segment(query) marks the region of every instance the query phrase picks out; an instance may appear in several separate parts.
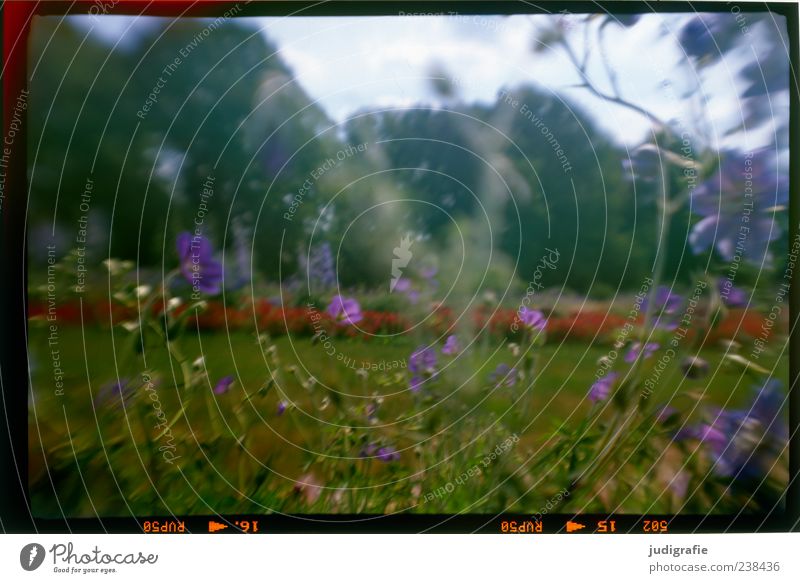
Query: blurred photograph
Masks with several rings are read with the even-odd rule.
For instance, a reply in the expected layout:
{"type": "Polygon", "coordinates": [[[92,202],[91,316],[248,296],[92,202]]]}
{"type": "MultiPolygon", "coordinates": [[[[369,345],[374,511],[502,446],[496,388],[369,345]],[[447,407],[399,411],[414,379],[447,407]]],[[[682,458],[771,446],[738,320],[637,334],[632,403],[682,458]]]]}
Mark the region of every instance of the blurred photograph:
{"type": "Polygon", "coordinates": [[[786,17],[770,12],[488,15],[407,13],[390,16],[241,17],[236,6],[215,18],[95,15],[35,16],[28,51],[28,91],[18,105],[27,111],[28,484],[33,512],[40,518],[237,514],[324,515],[609,513],[668,515],[764,515],[785,509],[789,475],[789,291],[800,249],[789,222],[789,46],[786,17]]]}

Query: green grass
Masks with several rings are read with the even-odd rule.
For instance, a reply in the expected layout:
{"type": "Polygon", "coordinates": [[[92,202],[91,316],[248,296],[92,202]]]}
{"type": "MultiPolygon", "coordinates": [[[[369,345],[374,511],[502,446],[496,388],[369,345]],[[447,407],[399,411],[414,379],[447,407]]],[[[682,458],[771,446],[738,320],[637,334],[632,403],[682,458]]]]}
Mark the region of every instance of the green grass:
{"type": "MultiPolygon", "coordinates": [[[[336,339],[333,357],[311,339],[280,337],[271,342],[275,352],[266,352],[249,333],[209,333],[181,338],[181,349],[189,363],[202,353],[208,375],[195,368],[197,384],[188,391],[176,388],[183,380],[180,363],[171,358],[164,347],[154,343],[136,358],[125,360],[127,334],[118,328],[113,339],[108,329],[61,327],[58,348],[64,375],[64,396],[55,394],[45,329],[32,324],[29,341],[34,358],[33,383],[35,407],[31,407],[31,475],[36,509],[43,514],[57,514],[61,509],[54,503],[50,481],[54,482],[66,514],[124,514],[129,506],[152,515],[159,506],[174,512],[242,511],[384,511],[391,502],[416,499],[456,478],[512,434],[521,440],[508,455],[443,499],[414,511],[503,510],[529,488],[536,456],[556,430],[572,431],[591,409],[585,397],[597,371],[597,360],[608,353],[608,347],[588,347],[575,343],[537,348],[533,390],[526,391],[523,384],[493,389],[485,379],[499,362],[514,363],[509,349],[484,346],[453,362],[439,354],[442,378],[415,396],[407,391],[408,375],[404,368],[358,375],[363,362],[406,362],[416,345],[406,341],[386,343],[336,339]],[[102,384],[116,378],[115,366],[122,377],[140,378],[145,369],[156,380],[158,405],[170,421],[180,463],[166,464],[157,448],[165,443],[155,428],[154,402],[140,395],[127,401],[124,413],[119,402],[94,405],[93,399],[102,384]],[[402,451],[401,461],[389,464],[356,459],[365,441],[390,444],[402,451]],[[328,489],[315,499],[311,488],[297,493],[291,481],[309,473],[328,489]],[[209,388],[221,377],[231,374],[238,380],[227,394],[213,397],[209,388]],[[375,425],[368,420],[364,408],[376,398],[382,398],[375,425]],[[277,403],[284,398],[298,407],[278,417],[277,403]],[[274,372],[277,381],[265,392],[258,392],[274,372]],[[336,489],[359,489],[338,495],[336,489]],[[46,477],[44,457],[52,475],[46,477]]],[[[737,369],[719,365],[724,353],[709,348],[702,353],[714,373],[702,381],[686,381],[674,359],[665,369],[651,399],[656,403],[668,402],[695,418],[700,414],[698,396],[707,404],[731,407],[748,403],[750,384],[737,369]]],[[[522,496],[523,509],[535,511],[559,491],[556,482],[522,496]]],[[[789,365],[781,361],[774,376],[786,379],[789,365]]],[[[774,364],[765,355],[760,364],[769,368],[774,364]]],[[[647,378],[655,358],[641,372],[647,378]]]]}

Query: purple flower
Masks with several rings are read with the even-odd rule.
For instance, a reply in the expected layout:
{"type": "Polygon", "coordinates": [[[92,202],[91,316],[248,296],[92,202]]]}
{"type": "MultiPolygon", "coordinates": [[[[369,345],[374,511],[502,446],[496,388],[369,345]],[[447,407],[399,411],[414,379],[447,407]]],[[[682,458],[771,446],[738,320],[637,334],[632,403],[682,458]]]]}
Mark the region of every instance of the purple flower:
{"type": "Polygon", "coordinates": [[[683,304],[684,298],[680,295],[672,292],[670,288],[666,286],[659,286],[647,297],[643,300],[641,308],[643,312],[647,311],[650,301],[653,301],[653,312],[655,315],[654,326],[658,328],[669,330],[674,330],[678,325],[669,317],[676,314],[683,304]]]}
{"type": "Polygon", "coordinates": [[[610,394],[612,386],[618,377],[618,373],[612,371],[594,382],[590,389],[588,397],[590,401],[595,402],[605,400],[610,394]]]}
{"type": "Polygon", "coordinates": [[[428,346],[420,346],[412,353],[409,359],[408,368],[413,374],[424,374],[431,375],[435,373],[435,369],[437,362],[436,353],[434,349],[428,346]]]}
{"type": "Polygon", "coordinates": [[[117,380],[111,381],[101,386],[94,400],[95,405],[103,403],[112,403],[130,398],[133,394],[135,390],[132,384],[131,379],[124,377],[117,380]]]}
{"type": "Polygon", "coordinates": [[[770,259],[769,244],[780,237],[781,231],[773,217],[774,209],[788,204],[788,184],[785,176],[780,174],[775,165],[767,162],[765,150],[748,156],[744,156],[736,152],[728,152],[722,155],[722,161],[718,170],[712,177],[699,185],[694,191],[691,202],[691,211],[703,218],[693,226],[689,241],[695,254],[714,248],[724,260],[732,261],[738,256],[756,264],[770,259]]]}
{"type": "Polygon", "coordinates": [[[423,278],[430,281],[436,276],[438,272],[438,268],[433,265],[429,265],[421,268],[420,274],[423,278]]]}
{"type": "Polygon", "coordinates": [[[387,463],[392,461],[396,461],[400,459],[400,454],[393,447],[389,446],[385,446],[379,448],[376,453],[376,457],[380,460],[387,463]]]}
{"type": "Polygon", "coordinates": [[[670,288],[662,285],[657,288],[652,295],[645,299],[642,305],[642,310],[647,310],[648,303],[652,300],[654,303],[654,310],[656,313],[673,314],[679,310],[683,303],[683,296],[672,292],[670,288]]]}
{"type": "Polygon", "coordinates": [[[786,450],[788,439],[788,429],[783,418],[784,399],[780,382],[774,379],[769,379],[762,386],[754,388],[755,396],[752,404],[748,409],[734,410],[719,410],[712,421],[683,432],[675,439],[688,437],[698,439],[709,451],[714,464],[714,472],[721,476],[738,479],[761,481],[770,471],[776,460],[786,450]]]}
{"type": "Polygon", "coordinates": [[[489,382],[498,386],[498,387],[504,384],[508,387],[511,387],[515,385],[518,379],[518,373],[516,369],[510,367],[504,363],[499,363],[496,368],[489,376],[489,382]]]}
{"type": "Polygon", "coordinates": [[[654,352],[660,348],[660,344],[653,342],[646,343],[643,348],[641,342],[634,342],[626,354],[623,360],[627,363],[633,363],[641,351],[642,355],[642,359],[648,359],[654,352]]]}
{"type": "Polygon", "coordinates": [[[718,281],[718,290],[721,299],[725,306],[732,308],[744,307],[748,305],[748,295],[746,291],[740,288],[733,286],[731,281],[726,278],[720,278],[718,281]]]}
{"type": "Polygon", "coordinates": [[[189,232],[183,232],[177,235],[176,244],[180,265],[180,270],[183,276],[195,290],[208,295],[215,295],[220,293],[223,279],[223,271],[221,263],[213,259],[213,251],[210,241],[202,235],[193,235],[189,232]]]}
{"type": "Polygon", "coordinates": [[[393,289],[393,290],[401,293],[405,293],[411,291],[411,281],[407,278],[398,278],[393,289]]]}
{"type": "Polygon", "coordinates": [[[277,416],[281,416],[284,414],[288,407],[288,403],[285,401],[280,401],[277,406],[276,412],[277,416]]]}
{"type": "Polygon", "coordinates": [[[335,295],[332,300],[326,311],[332,317],[339,323],[353,325],[363,319],[359,303],[353,298],[345,298],[340,295],[335,295]]]}
{"type": "Polygon", "coordinates": [[[435,375],[437,362],[435,349],[425,346],[420,346],[413,352],[409,358],[408,368],[412,375],[410,382],[409,387],[412,392],[417,392],[426,379],[435,375]]]}
{"type": "Polygon", "coordinates": [[[396,449],[390,446],[379,446],[374,443],[369,443],[360,451],[360,457],[365,458],[375,458],[386,463],[399,460],[401,456],[396,450],[396,449]]]}
{"type": "Polygon", "coordinates": [[[519,309],[518,316],[522,323],[529,328],[541,331],[546,327],[546,319],[541,311],[533,310],[523,306],[519,309]]]}
{"type": "Polygon", "coordinates": [[[442,353],[446,355],[450,355],[457,354],[460,349],[458,341],[456,335],[449,335],[442,349],[442,353]]]}
{"type": "Polygon", "coordinates": [[[213,389],[214,393],[218,395],[224,394],[230,389],[234,382],[234,376],[228,375],[218,380],[213,389]]]}

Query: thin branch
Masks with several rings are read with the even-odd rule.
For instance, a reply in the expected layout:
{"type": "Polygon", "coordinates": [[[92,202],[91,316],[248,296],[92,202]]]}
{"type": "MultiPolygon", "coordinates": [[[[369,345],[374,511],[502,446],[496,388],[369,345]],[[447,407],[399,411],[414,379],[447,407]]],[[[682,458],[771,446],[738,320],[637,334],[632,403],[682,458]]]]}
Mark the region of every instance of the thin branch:
{"type": "Polygon", "coordinates": [[[669,130],[668,125],[657,116],[640,106],[628,101],[621,97],[607,94],[601,91],[590,81],[585,69],[579,62],[572,48],[566,40],[562,39],[560,42],[573,65],[579,70],[584,79],[584,83],[580,86],[585,88],[598,97],[609,102],[625,107],[642,115],[662,129],[669,130]]]}
{"type": "Polygon", "coordinates": [[[604,66],[616,98],[621,98],[621,94],[616,73],[610,63],[603,39],[604,37],[603,33],[606,25],[613,21],[607,19],[598,27],[597,36],[598,49],[601,55],[602,61],[604,66]]]}

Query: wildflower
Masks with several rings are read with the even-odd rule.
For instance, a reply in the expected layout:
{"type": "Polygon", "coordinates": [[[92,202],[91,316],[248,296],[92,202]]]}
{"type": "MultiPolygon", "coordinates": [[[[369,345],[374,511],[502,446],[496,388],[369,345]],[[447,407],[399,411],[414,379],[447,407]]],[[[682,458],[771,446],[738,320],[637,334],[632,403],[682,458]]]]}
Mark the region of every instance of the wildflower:
{"type": "Polygon", "coordinates": [[[594,382],[590,389],[588,397],[590,401],[595,402],[605,400],[610,394],[612,386],[618,377],[618,373],[612,371],[594,382]]]}
{"type": "Polygon", "coordinates": [[[642,305],[642,310],[646,310],[649,302],[654,301],[654,309],[657,313],[672,314],[676,313],[682,305],[683,301],[683,297],[677,293],[673,293],[669,287],[661,285],[657,288],[651,296],[646,297],[642,305]]]}
{"type": "Polygon", "coordinates": [[[673,330],[677,327],[677,323],[671,320],[670,316],[675,315],[679,310],[683,304],[684,299],[681,295],[672,292],[670,288],[666,286],[658,286],[642,303],[641,311],[646,312],[651,301],[653,302],[653,312],[655,316],[654,326],[658,328],[669,330],[673,330]]]}
{"type": "Polygon", "coordinates": [[[785,176],[780,176],[774,166],[766,161],[764,152],[746,157],[734,152],[725,153],[717,173],[697,187],[692,194],[692,212],[703,218],[693,226],[689,239],[692,249],[695,254],[714,248],[723,259],[730,262],[737,256],[755,263],[770,259],[769,244],[780,237],[781,231],[773,217],[774,209],[786,205],[788,201],[788,186],[785,176]],[[746,188],[751,195],[745,200],[741,193],[746,188]]]}
{"type": "Polygon", "coordinates": [[[447,338],[441,353],[448,355],[452,355],[458,353],[460,349],[456,335],[451,335],[447,338]]]}
{"type": "Polygon", "coordinates": [[[369,443],[360,451],[360,457],[365,458],[375,458],[386,463],[399,460],[401,456],[396,450],[396,449],[390,446],[379,446],[374,443],[369,443]]]}
{"type": "Polygon", "coordinates": [[[683,432],[675,439],[689,437],[697,439],[707,447],[714,463],[713,469],[719,476],[748,480],[763,480],[787,446],[788,438],[788,430],[782,416],[783,397],[780,382],[774,379],[769,379],[761,386],[754,387],[755,396],[752,404],[749,408],[740,410],[719,410],[712,421],[683,432]]]}
{"type": "Polygon", "coordinates": [[[189,232],[181,232],[176,239],[176,245],[179,257],[180,270],[186,281],[198,291],[208,295],[215,295],[220,293],[223,276],[222,265],[212,258],[213,252],[210,241],[202,235],[193,235],[189,232]]]}
{"type": "Polygon", "coordinates": [[[363,316],[358,302],[353,298],[345,298],[340,295],[333,296],[333,298],[326,311],[335,320],[340,323],[352,325],[362,320],[363,316]]]}
{"type": "Polygon", "coordinates": [[[278,403],[276,411],[277,416],[282,416],[285,412],[287,409],[289,405],[287,402],[282,400],[278,403]]]}
{"type": "Polygon", "coordinates": [[[661,346],[657,343],[653,342],[646,343],[643,347],[640,342],[634,342],[626,354],[623,360],[627,363],[633,363],[637,358],[641,351],[641,359],[647,359],[661,346]]]}
{"type": "Polygon", "coordinates": [[[129,378],[124,377],[117,380],[111,381],[101,386],[94,400],[94,404],[107,403],[111,403],[117,400],[124,400],[130,398],[133,394],[135,390],[129,378]]]}
{"type": "Polygon", "coordinates": [[[498,386],[504,384],[508,387],[511,387],[515,385],[518,379],[517,369],[509,367],[506,363],[500,363],[492,373],[490,373],[489,378],[490,383],[495,384],[498,386]]]}
{"type": "Polygon", "coordinates": [[[234,376],[228,375],[218,380],[213,389],[214,393],[218,395],[226,393],[230,389],[234,382],[234,376]]]}
{"type": "Polygon", "coordinates": [[[518,314],[520,320],[529,328],[541,331],[546,327],[546,319],[541,311],[533,310],[526,307],[521,307],[518,314]]]}
{"type": "Polygon", "coordinates": [[[407,278],[401,278],[397,279],[393,290],[402,293],[408,293],[411,289],[411,280],[407,278]]]}
{"type": "Polygon", "coordinates": [[[409,385],[412,392],[418,391],[426,378],[436,375],[436,363],[437,365],[436,353],[433,348],[425,346],[420,346],[413,352],[409,358],[408,369],[412,374],[412,378],[409,385]]]}
{"type": "Polygon", "coordinates": [[[720,278],[718,281],[718,292],[723,303],[730,308],[746,307],[748,303],[748,296],[747,292],[732,285],[732,283],[727,278],[720,278]]]}
{"type": "Polygon", "coordinates": [[[408,367],[411,372],[416,374],[419,373],[429,374],[430,375],[434,373],[437,362],[435,351],[431,347],[425,346],[420,346],[410,355],[408,367]]]}

